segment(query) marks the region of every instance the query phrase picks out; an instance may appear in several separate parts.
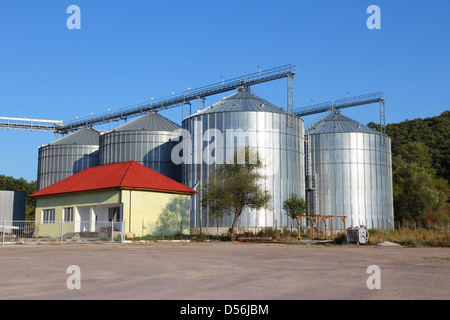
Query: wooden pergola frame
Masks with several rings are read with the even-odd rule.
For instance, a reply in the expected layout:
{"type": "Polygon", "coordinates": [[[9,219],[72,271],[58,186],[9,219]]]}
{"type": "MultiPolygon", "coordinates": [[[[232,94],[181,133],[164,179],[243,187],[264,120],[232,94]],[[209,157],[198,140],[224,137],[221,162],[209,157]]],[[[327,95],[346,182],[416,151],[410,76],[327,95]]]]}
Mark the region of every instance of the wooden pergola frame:
{"type": "Polygon", "coordinates": [[[311,220],[312,222],[312,238],[314,238],[314,223],[317,218],[318,235],[319,233],[320,235],[320,221],[323,221],[325,226],[325,239],[327,235],[327,224],[326,220],[330,218],[331,222],[330,238],[332,238],[333,232],[333,219],[339,218],[343,220],[344,226],[344,231],[346,235],[346,224],[345,222],[346,216],[340,216],[318,215],[300,215],[298,216],[297,216],[299,228],[298,229],[298,236],[299,240],[301,238],[300,231],[300,227],[301,219],[303,218],[307,218],[311,220]]]}

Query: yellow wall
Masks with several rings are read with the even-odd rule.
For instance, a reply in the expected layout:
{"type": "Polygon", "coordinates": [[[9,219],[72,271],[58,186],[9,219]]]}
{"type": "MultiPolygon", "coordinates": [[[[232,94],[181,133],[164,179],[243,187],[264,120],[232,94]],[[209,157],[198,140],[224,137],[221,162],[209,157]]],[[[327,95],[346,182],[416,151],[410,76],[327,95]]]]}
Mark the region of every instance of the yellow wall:
{"type": "Polygon", "coordinates": [[[185,195],[155,192],[132,190],[122,190],[123,216],[126,223],[126,232],[131,233],[138,237],[149,235],[171,235],[180,233],[181,229],[184,235],[190,233],[190,195],[185,195]]]}
{"type": "Polygon", "coordinates": [[[115,203],[120,203],[120,190],[100,190],[98,191],[84,192],[68,194],[47,196],[43,197],[38,197],[36,200],[36,207],[52,207],[59,206],[63,207],[72,206],[87,206],[100,204],[115,203]]]}
{"type": "Polygon", "coordinates": [[[64,234],[74,232],[75,224],[74,222],[62,222],[63,218],[63,209],[67,207],[92,206],[103,204],[118,204],[120,201],[120,190],[105,190],[103,191],[97,191],[78,193],[40,197],[36,198],[36,207],[35,222],[38,236],[53,237],[61,237],[61,229],[64,234]],[[42,214],[44,209],[55,209],[55,223],[42,223],[42,214]]]}

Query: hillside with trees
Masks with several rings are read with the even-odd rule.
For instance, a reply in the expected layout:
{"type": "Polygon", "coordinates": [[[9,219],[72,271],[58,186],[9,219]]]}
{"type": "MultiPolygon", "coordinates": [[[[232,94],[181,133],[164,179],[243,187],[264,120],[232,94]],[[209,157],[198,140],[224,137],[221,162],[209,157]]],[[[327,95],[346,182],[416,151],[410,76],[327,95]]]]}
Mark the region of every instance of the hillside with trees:
{"type": "MultiPolygon", "coordinates": [[[[395,220],[401,222],[414,221],[423,225],[434,222],[449,222],[450,218],[449,208],[450,153],[450,111],[445,111],[439,116],[422,119],[407,120],[400,123],[386,125],[386,134],[391,137],[393,173],[394,206],[395,220]]],[[[379,129],[378,125],[370,122],[369,127],[379,129]]]]}

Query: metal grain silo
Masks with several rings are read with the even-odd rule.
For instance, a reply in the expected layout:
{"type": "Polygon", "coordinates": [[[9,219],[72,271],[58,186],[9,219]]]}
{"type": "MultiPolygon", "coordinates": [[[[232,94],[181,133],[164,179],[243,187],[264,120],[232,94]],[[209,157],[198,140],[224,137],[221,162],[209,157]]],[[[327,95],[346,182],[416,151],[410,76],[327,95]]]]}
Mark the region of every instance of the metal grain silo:
{"type": "MultiPolygon", "coordinates": [[[[344,116],[337,111],[333,111],[326,118],[306,130],[306,138],[307,194],[309,205],[309,214],[346,216],[346,227],[364,225],[370,229],[393,229],[393,201],[392,178],[391,149],[390,138],[377,131],[344,116]]],[[[334,230],[343,228],[340,219],[335,219],[334,230]]]]}
{"type": "Polygon", "coordinates": [[[23,191],[14,191],[0,190],[0,224],[7,226],[13,226],[12,221],[16,220],[25,220],[27,194],[23,191]]]}
{"type": "Polygon", "coordinates": [[[101,165],[130,161],[133,160],[145,166],[179,182],[180,180],[180,166],[172,162],[171,157],[172,148],[179,142],[171,140],[173,132],[182,127],[154,112],[149,112],[142,116],[115,129],[100,136],[100,150],[99,161],[101,165]]]}
{"type": "Polygon", "coordinates": [[[91,128],[83,128],[57,140],[47,145],[41,146],[39,149],[38,168],[37,189],[40,190],[72,175],[90,167],[98,165],[99,133],[91,128]]]}
{"type": "Polygon", "coordinates": [[[216,140],[214,153],[218,160],[220,154],[223,164],[228,159],[233,159],[233,149],[244,145],[258,152],[264,166],[261,170],[266,179],[262,183],[272,196],[271,209],[254,210],[246,209],[239,218],[238,227],[253,230],[265,227],[276,227],[291,226],[293,222],[282,209],[283,201],[287,199],[290,194],[294,193],[303,198],[305,197],[304,146],[304,129],[303,120],[289,114],[284,110],[249,92],[249,88],[241,88],[235,93],[185,119],[182,127],[188,132],[191,139],[190,147],[182,164],[182,183],[192,188],[196,187],[196,180],[199,180],[198,194],[192,197],[191,216],[191,229],[196,230],[202,228],[202,232],[220,233],[231,227],[233,217],[227,216],[222,219],[210,219],[207,210],[201,209],[200,201],[201,197],[201,186],[205,184],[216,167],[221,165],[220,161],[205,161],[205,148],[216,140]]]}

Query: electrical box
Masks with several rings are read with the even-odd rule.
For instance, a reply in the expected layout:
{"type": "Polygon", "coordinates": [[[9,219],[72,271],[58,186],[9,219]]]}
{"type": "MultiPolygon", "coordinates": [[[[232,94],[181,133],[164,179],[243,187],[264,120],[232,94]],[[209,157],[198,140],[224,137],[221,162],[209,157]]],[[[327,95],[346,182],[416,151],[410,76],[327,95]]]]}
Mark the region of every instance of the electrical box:
{"type": "Polygon", "coordinates": [[[347,229],[347,242],[350,243],[366,244],[368,242],[369,238],[369,233],[365,226],[361,225],[356,227],[350,228],[347,229]]]}

